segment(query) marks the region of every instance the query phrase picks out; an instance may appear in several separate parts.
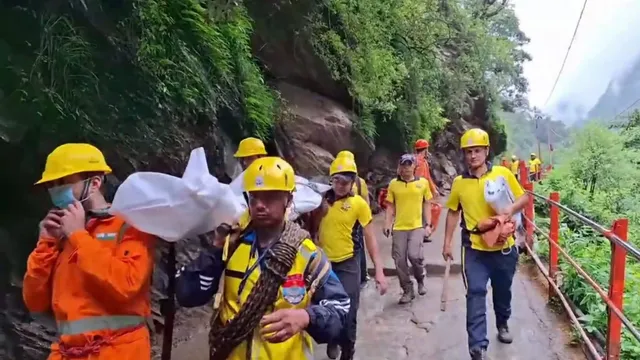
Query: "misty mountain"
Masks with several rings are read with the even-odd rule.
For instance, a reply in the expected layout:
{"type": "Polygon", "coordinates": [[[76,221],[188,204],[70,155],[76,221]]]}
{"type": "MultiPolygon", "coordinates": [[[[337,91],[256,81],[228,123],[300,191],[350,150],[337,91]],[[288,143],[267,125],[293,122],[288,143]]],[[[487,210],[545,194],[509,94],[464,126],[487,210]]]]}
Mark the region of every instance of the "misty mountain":
{"type": "Polygon", "coordinates": [[[594,106],[587,114],[586,118],[578,122],[577,124],[585,123],[590,120],[595,120],[601,122],[608,123],[613,122],[616,115],[622,112],[616,120],[619,120],[629,114],[635,109],[640,109],[640,55],[630,68],[612,79],[609,83],[605,91],[594,106]]]}
{"type": "Polygon", "coordinates": [[[500,112],[499,116],[505,127],[507,135],[507,147],[506,156],[517,155],[519,158],[528,159],[531,152],[540,153],[539,155],[545,164],[549,162],[549,141],[554,149],[558,149],[570,134],[565,123],[533,111],[523,111],[521,112],[500,112]],[[535,115],[538,115],[538,122],[534,121],[535,115]],[[540,144],[540,150],[538,147],[538,141],[540,144]]]}

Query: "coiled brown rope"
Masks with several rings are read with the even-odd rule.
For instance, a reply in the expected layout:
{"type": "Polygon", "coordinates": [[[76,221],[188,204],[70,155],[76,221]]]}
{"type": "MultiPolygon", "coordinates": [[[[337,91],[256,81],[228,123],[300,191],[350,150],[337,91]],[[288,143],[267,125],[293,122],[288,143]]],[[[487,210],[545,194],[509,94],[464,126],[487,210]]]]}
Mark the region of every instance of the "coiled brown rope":
{"type": "MultiPolygon", "coordinates": [[[[237,346],[243,342],[251,339],[262,317],[275,303],[278,297],[280,289],[285,280],[288,273],[291,269],[303,239],[309,238],[309,233],[293,222],[287,222],[279,240],[269,249],[265,255],[263,269],[256,283],[245,302],[235,317],[225,324],[220,321],[219,316],[213,315],[211,323],[211,329],[209,334],[210,360],[225,360],[237,346]]],[[[251,351],[249,344],[247,351],[251,351]]]]}

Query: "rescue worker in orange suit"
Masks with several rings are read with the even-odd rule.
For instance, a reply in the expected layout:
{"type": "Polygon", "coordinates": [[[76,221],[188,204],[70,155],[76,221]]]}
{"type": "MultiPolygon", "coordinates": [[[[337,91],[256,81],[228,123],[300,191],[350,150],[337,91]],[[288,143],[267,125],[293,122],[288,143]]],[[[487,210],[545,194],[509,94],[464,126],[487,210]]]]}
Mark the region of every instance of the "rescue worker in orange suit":
{"type": "Polygon", "coordinates": [[[182,268],[177,276],[176,287],[177,300],[184,307],[204,306],[213,298],[220,286],[222,298],[219,311],[214,314],[209,338],[210,360],[313,360],[313,342],[326,343],[338,337],[342,330],[350,307],[350,300],[326,256],[296,224],[286,220],[285,212],[292,202],[292,193],[295,188],[295,172],[285,160],[275,157],[263,157],[253,162],[246,170],[242,184],[248,194],[251,219],[247,227],[238,234],[225,237],[222,231],[212,236],[211,244],[192,262],[182,268]]]}
{"type": "Polygon", "coordinates": [[[154,237],[125,224],[123,219],[108,214],[109,205],[100,191],[105,175],[112,172],[100,150],[90,144],[66,144],[58,147],[48,156],[42,177],[36,184],[46,186],[54,206],[40,223],[40,235],[35,249],[29,256],[23,284],[23,295],[26,306],[33,313],[53,312],[60,340],[52,345],[49,360],[84,359],[100,360],[105,359],[131,360],[150,359],[150,335],[146,324],[151,315],[150,287],[153,264],[154,237]]]}
{"type": "Polygon", "coordinates": [[[259,138],[249,137],[244,139],[240,142],[237,150],[233,157],[238,159],[244,171],[254,160],[262,157],[267,156],[266,148],[264,144],[259,138]]]}
{"type": "Polygon", "coordinates": [[[501,166],[494,166],[487,161],[489,153],[489,136],[484,130],[473,128],[462,134],[460,146],[463,152],[467,168],[465,172],[454,179],[446,206],[448,210],[445,228],[445,236],[443,248],[444,261],[453,260],[452,239],[455,228],[459,222],[461,227],[463,280],[467,291],[466,298],[466,319],[469,351],[472,360],[481,360],[486,359],[489,342],[487,338],[486,304],[487,284],[491,280],[493,302],[499,341],[510,345],[513,339],[509,331],[508,322],[511,315],[511,287],[518,260],[518,254],[513,236],[499,243],[488,245],[477,230],[477,225],[482,221],[498,215],[486,201],[484,197],[484,186],[487,181],[495,181],[502,177],[516,199],[507,209],[503,209],[503,214],[509,218],[523,210],[527,203],[527,197],[522,188],[510,170],[501,166]],[[460,212],[463,214],[460,222],[460,212]]]}
{"type": "MultiPolygon", "coordinates": [[[[441,207],[437,202],[438,192],[434,182],[431,177],[428,161],[428,154],[429,142],[423,138],[416,141],[414,146],[416,155],[416,165],[415,176],[424,178],[428,181],[431,193],[435,199],[431,202],[432,212],[434,207],[441,207]]],[[[423,242],[428,243],[432,241],[429,235],[425,235],[423,241],[423,242]]],[[[423,226],[427,225],[426,216],[423,216],[423,226]]],[[[432,220],[436,226],[439,219],[432,219],[432,220]]]]}

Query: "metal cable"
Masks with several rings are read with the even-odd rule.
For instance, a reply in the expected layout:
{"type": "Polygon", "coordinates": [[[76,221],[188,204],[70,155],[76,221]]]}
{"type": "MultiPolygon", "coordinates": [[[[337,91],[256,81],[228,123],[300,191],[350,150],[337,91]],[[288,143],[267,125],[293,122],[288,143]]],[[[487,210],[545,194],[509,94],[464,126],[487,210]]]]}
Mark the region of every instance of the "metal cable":
{"type": "Polygon", "coordinates": [[[537,198],[557,207],[565,212],[581,221],[584,224],[592,228],[609,240],[624,248],[629,254],[637,260],[640,261],[640,250],[631,243],[623,240],[608,229],[588,218],[582,215],[560,203],[549,199],[543,196],[527,190],[527,192],[537,198]]]}
{"type": "Polygon", "coordinates": [[[561,75],[565,66],[567,60],[572,46],[576,36],[579,26],[587,4],[588,0],[585,0],[577,22],[575,27],[574,32],[569,45],[562,64],[553,86],[545,102],[545,106],[549,101],[555,89],[561,75]]]}
{"type": "Polygon", "coordinates": [[[563,293],[561,292],[554,279],[549,276],[548,272],[537,255],[529,245],[529,244],[525,242],[526,248],[543,275],[547,280],[558,296],[571,320],[574,324],[592,356],[596,359],[603,359],[596,349],[593,343],[586,333],[581,323],[577,318],[563,293]]]}

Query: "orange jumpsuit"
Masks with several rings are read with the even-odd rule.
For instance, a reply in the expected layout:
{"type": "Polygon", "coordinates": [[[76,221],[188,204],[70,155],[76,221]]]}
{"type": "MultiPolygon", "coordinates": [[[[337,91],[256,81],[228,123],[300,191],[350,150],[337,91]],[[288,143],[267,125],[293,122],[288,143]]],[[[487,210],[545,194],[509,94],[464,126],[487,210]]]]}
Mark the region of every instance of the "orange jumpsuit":
{"type": "Polygon", "coordinates": [[[94,360],[114,359],[123,360],[139,360],[150,359],[150,336],[146,323],[151,315],[150,296],[151,277],[153,269],[153,256],[154,237],[128,226],[124,227],[124,221],[118,217],[90,218],[85,229],[77,231],[61,241],[44,236],[39,239],[35,249],[29,256],[23,286],[23,295],[26,306],[33,313],[43,313],[52,311],[58,327],[59,341],[52,345],[49,360],[75,359],[94,360]]]}
{"type": "Polygon", "coordinates": [[[431,193],[435,196],[437,195],[437,191],[434,183],[431,177],[428,162],[423,154],[416,155],[417,162],[416,166],[415,175],[419,177],[422,177],[428,180],[431,193]]]}
{"type": "MultiPolygon", "coordinates": [[[[438,194],[435,184],[431,177],[428,162],[426,158],[423,154],[417,154],[416,156],[417,162],[416,166],[415,175],[427,179],[429,184],[430,189],[433,196],[437,196],[438,194]]],[[[441,212],[441,205],[437,203],[433,202],[431,205],[431,215],[432,229],[434,232],[438,224],[438,220],[441,212]]]]}

